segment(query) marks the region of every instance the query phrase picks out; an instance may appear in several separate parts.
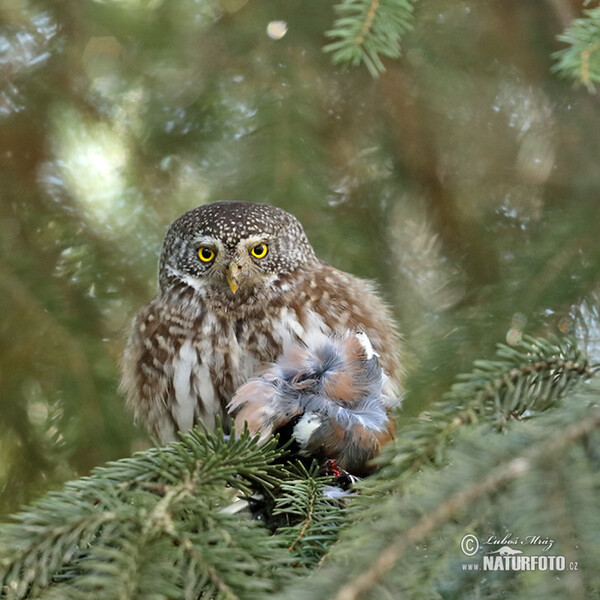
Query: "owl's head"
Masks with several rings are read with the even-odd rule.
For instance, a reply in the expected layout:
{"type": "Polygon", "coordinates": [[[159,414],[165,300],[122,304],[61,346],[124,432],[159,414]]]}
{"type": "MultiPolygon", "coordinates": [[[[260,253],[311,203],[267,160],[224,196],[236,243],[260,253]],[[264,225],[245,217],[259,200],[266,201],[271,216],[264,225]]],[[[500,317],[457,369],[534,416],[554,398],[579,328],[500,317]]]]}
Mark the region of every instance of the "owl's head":
{"type": "Polygon", "coordinates": [[[214,202],[188,211],[172,223],[163,242],[159,268],[160,285],[163,292],[175,283],[184,283],[195,289],[209,289],[233,295],[243,290],[243,295],[274,281],[281,275],[293,272],[301,265],[315,261],[316,257],[301,225],[295,217],[281,209],[270,205],[247,202],[214,202]]]}

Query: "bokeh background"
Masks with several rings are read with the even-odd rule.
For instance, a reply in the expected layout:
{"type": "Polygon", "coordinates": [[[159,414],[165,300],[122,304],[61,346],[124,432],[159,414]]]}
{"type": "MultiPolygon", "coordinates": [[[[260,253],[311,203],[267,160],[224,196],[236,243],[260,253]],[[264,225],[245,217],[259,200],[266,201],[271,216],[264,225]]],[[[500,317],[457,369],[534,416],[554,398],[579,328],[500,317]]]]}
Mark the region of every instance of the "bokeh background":
{"type": "Polygon", "coordinates": [[[581,11],[583,3],[569,0],[423,0],[415,5],[414,29],[403,38],[401,59],[384,61],[386,71],[374,79],[364,67],[337,67],[323,48],[335,16],[332,2],[301,0],[2,0],[0,7],[0,514],[67,479],[87,474],[92,467],[149,445],[144,433],[134,427],[118,392],[119,362],[129,318],[155,293],[157,256],[166,226],[185,210],[218,198],[263,201],[281,206],[299,217],[319,255],[338,267],[376,281],[399,320],[411,354],[404,415],[414,414],[441,396],[459,372],[469,370],[474,359],[490,357],[497,342],[515,343],[521,334],[566,333],[598,316],[594,300],[600,281],[600,109],[598,97],[552,71],[558,36],[581,11]]]}

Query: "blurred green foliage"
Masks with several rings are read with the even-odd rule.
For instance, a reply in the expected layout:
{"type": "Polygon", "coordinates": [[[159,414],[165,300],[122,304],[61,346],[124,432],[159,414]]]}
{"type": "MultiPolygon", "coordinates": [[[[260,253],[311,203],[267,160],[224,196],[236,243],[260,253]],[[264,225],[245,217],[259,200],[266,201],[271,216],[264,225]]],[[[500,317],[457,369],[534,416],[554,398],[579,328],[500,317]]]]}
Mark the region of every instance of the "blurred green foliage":
{"type": "Polygon", "coordinates": [[[213,199],[241,199],[271,202],[292,211],[303,223],[319,255],[341,268],[377,281],[398,316],[412,356],[405,414],[411,415],[438,398],[454,376],[507,338],[574,329],[573,306],[598,289],[600,266],[600,204],[598,200],[600,137],[599,99],[551,72],[553,53],[565,47],[556,38],[579,12],[581,3],[562,0],[550,2],[435,0],[417,3],[410,32],[404,33],[402,59],[382,61],[387,71],[374,80],[365,68],[347,69],[333,65],[323,47],[337,17],[332,3],[264,0],[3,0],[0,6],[0,370],[0,512],[11,510],[41,491],[148,444],[143,433],[134,428],[118,394],[118,363],[129,318],[154,294],[157,253],[165,227],[183,211],[213,199]]]}
{"type": "Polygon", "coordinates": [[[559,40],[565,42],[568,46],[556,53],[557,63],[554,69],[564,76],[575,80],[576,82],[586,86],[591,93],[595,93],[596,86],[600,81],[600,7],[590,10],[584,10],[584,17],[574,20],[563,34],[559,36],[559,40]]]}

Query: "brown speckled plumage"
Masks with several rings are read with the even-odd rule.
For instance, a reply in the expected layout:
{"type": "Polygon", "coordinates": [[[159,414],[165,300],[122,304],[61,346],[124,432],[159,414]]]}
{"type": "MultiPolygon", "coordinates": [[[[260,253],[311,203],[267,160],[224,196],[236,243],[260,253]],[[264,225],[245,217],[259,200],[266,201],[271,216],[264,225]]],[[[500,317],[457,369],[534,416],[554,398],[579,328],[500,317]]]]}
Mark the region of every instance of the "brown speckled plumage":
{"type": "Polygon", "coordinates": [[[127,396],[127,403],[137,419],[162,443],[176,439],[177,430],[187,430],[200,420],[211,429],[218,415],[228,429],[230,421],[226,408],[236,390],[265,363],[275,361],[283,352],[316,332],[344,334],[348,330],[364,330],[380,357],[380,364],[390,377],[390,396],[397,396],[402,373],[399,360],[399,336],[387,309],[377,296],[371,284],[336,269],[317,258],[299,222],[283,210],[269,205],[238,202],[215,202],[187,212],[171,225],[164,240],[159,267],[160,288],[154,300],[140,310],[133,323],[124,355],[122,387],[127,396]],[[199,247],[214,248],[215,259],[205,264],[198,257],[199,247]],[[234,293],[228,284],[227,271],[234,262],[239,288],[234,293]],[[267,244],[268,252],[263,258],[254,258],[248,250],[260,243],[267,244]]]}

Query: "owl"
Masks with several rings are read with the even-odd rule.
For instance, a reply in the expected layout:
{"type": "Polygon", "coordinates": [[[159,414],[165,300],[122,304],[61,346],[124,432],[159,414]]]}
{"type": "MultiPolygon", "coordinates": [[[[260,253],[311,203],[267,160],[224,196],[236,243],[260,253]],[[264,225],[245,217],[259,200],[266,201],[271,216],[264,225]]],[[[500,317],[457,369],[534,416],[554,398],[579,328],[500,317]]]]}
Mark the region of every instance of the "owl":
{"type": "Polygon", "coordinates": [[[316,335],[345,335],[348,330],[365,332],[387,376],[383,398],[397,398],[403,374],[400,357],[400,337],[388,309],[377,295],[372,284],[334,268],[317,257],[299,221],[286,211],[270,205],[246,202],[213,202],[188,211],[170,225],[163,243],[159,263],[159,289],[155,298],[139,312],[133,321],[122,361],[122,389],[136,420],[143,423],[152,437],[162,444],[176,439],[178,431],[187,431],[199,422],[213,430],[218,417],[226,433],[232,424],[228,406],[236,390],[264,367],[298,346],[305,346],[316,335]]]}

